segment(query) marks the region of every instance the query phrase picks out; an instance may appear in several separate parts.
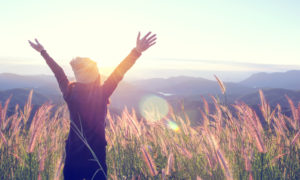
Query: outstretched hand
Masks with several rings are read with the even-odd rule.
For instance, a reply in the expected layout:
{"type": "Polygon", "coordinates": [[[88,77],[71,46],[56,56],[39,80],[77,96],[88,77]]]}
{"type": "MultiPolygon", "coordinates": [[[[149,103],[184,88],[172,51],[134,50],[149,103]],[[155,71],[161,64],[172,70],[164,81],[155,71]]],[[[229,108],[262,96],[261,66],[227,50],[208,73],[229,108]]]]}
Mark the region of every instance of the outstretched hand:
{"type": "Polygon", "coordinates": [[[42,52],[40,51],[44,50],[44,48],[39,42],[36,38],[35,41],[36,43],[31,42],[33,41],[28,40],[30,45],[31,45],[32,48],[39,52],[42,52]]]}
{"type": "Polygon", "coordinates": [[[150,47],[154,45],[157,42],[155,42],[157,38],[156,39],[156,34],[155,34],[151,36],[150,37],[151,32],[148,32],[141,40],[140,37],[140,31],[137,37],[136,46],[136,50],[140,53],[144,52],[146,50],[150,47]]]}

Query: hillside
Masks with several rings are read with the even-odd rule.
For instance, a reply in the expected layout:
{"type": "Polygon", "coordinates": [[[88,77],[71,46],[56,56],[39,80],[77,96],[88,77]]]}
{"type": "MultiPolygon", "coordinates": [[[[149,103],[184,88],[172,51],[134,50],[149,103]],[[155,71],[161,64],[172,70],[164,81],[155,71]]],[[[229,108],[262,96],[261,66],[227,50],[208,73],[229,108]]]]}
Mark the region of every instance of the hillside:
{"type": "MultiPolygon", "coordinates": [[[[173,77],[165,79],[161,78],[150,79],[146,80],[141,80],[133,82],[133,84],[140,88],[151,90],[155,92],[160,92],[167,93],[171,95],[176,95],[187,96],[203,94],[221,94],[220,88],[217,82],[198,77],[193,77],[179,76],[177,77],[173,77]]],[[[228,83],[224,82],[227,89],[227,94],[235,94],[237,95],[250,93],[254,91],[253,89],[244,86],[237,83],[228,83]]]]}
{"type": "Polygon", "coordinates": [[[300,71],[298,70],[292,70],[290,71],[284,72],[264,73],[258,73],[254,74],[248,78],[243,81],[240,82],[240,84],[246,86],[256,88],[281,88],[295,90],[300,90],[300,83],[299,79],[300,75],[300,71]]]}
{"type": "MultiPolygon", "coordinates": [[[[289,107],[289,105],[286,96],[287,96],[297,105],[300,100],[300,91],[296,91],[284,89],[264,89],[262,90],[266,99],[270,105],[271,107],[275,107],[278,103],[279,104],[283,107],[289,107]]],[[[258,90],[257,92],[246,95],[238,99],[238,101],[240,101],[244,102],[249,105],[255,105],[260,104],[260,98],[258,90]]]]}

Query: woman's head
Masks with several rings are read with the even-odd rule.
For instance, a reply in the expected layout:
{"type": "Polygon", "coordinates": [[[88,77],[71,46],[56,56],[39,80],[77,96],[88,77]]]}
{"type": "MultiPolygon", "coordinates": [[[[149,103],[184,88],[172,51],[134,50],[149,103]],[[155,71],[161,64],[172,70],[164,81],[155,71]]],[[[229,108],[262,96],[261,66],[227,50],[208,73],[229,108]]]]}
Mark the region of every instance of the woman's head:
{"type": "Polygon", "coordinates": [[[96,80],[99,75],[97,64],[96,62],[88,58],[80,57],[75,57],[70,63],[71,66],[75,76],[76,81],[82,83],[90,83],[96,80]]]}

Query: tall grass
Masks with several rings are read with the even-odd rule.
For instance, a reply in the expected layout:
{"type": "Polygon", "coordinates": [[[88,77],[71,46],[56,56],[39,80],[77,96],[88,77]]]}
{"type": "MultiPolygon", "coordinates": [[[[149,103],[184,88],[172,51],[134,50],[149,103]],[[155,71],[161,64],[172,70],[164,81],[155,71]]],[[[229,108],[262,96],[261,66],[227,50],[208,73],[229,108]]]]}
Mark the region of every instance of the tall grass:
{"type": "MultiPolygon", "coordinates": [[[[299,118],[300,106],[296,107],[288,97],[293,117],[288,117],[283,114],[279,105],[275,109],[271,109],[264,97],[260,91],[261,103],[260,110],[264,118],[260,119],[254,110],[244,103],[238,103],[228,106],[221,103],[213,97],[214,108],[210,110],[207,104],[204,109],[200,109],[202,116],[196,126],[192,126],[188,116],[183,112],[177,114],[172,111],[164,118],[158,121],[150,119],[138,119],[135,111],[124,109],[120,116],[107,115],[106,137],[108,142],[107,151],[108,179],[115,179],[300,179],[300,140],[299,118]],[[173,129],[168,126],[170,122],[177,124],[178,128],[173,129]]],[[[62,173],[64,158],[64,147],[70,124],[67,110],[64,106],[53,112],[51,104],[44,104],[35,112],[33,119],[29,122],[31,111],[31,92],[27,103],[23,109],[16,106],[14,114],[8,118],[6,114],[8,107],[9,99],[0,108],[0,179],[63,179],[62,173]]],[[[202,99],[206,105],[206,99],[202,99]]]]}

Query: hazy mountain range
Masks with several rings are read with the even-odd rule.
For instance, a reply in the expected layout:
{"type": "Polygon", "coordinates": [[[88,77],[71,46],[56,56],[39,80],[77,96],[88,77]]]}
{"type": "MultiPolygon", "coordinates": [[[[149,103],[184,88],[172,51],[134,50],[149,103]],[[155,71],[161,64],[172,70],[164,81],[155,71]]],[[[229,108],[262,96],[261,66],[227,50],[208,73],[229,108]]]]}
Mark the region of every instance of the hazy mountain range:
{"type": "MultiPolygon", "coordinates": [[[[122,110],[125,106],[138,109],[140,103],[143,98],[151,95],[155,95],[166,99],[176,109],[182,102],[189,112],[198,119],[198,109],[202,104],[202,97],[207,98],[210,103],[210,95],[218,96],[223,101],[224,97],[221,93],[219,85],[216,81],[206,79],[198,77],[179,76],[168,78],[158,78],[139,80],[127,82],[125,81],[121,82],[111,98],[111,103],[110,107],[116,111],[122,110]]],[[[300,99],[300,80],[297,79],[300,77],[300,71],[293,70],[279,73],[260,73],[254,74],[248,78],[240,82],[235,83],[229,82],[224,82],[226,89],[227,103],[232,103],[236,101],[242,101],[254,106],[260,104],[258,89],[262,89],[269,103],[273,107],[279,104],[284,108],[288,108],[288,103],[285,96],[289,96],[296,104],[300,99]]],[[[62,97],[55,79],[53,76],[41,75],[33,75],[27,76],[3,73],[0,76],[0,101],[3,103],[8,97],[12,96],[11,108],[17,104],[24,105],[30,89],[34,89],[33,104],[40,105],[50,100],[53,104],[59,104],[63,103],[62,97]]]]}

